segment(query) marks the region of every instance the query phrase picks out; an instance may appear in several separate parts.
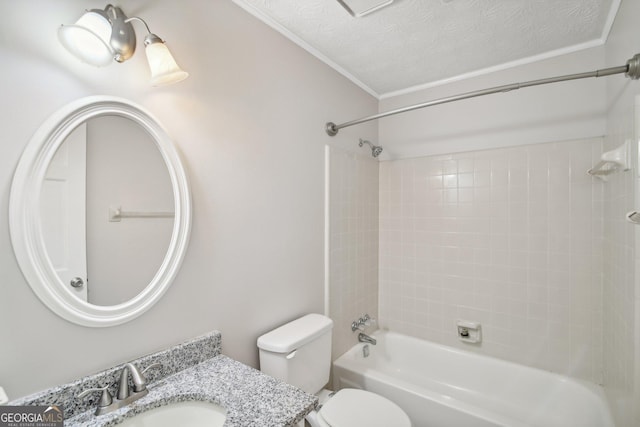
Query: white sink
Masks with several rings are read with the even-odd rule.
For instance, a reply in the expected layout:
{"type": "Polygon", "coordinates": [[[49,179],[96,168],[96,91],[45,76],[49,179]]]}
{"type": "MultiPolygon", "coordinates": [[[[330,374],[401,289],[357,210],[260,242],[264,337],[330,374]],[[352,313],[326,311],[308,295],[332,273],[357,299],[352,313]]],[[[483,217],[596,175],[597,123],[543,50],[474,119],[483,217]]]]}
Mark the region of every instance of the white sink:
{"type": "Polygon", "coordinates": [[[226,410],[222,407],[213,403],[198,401],[186,401],[167,405],[152,409],[127,419],[118,425],[124,427],[174,427],[178,426],[183,427],[222,427],[226,419],[226,410]]]}

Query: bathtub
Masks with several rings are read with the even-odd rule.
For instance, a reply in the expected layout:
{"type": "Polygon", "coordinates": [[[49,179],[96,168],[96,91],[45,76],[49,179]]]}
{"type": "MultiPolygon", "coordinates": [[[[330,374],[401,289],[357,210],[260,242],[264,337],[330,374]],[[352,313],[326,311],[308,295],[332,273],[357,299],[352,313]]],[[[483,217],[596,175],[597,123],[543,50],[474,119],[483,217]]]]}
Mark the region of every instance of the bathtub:
{"type": "Polygon", "coordinates": [[[436,344],[387,331],[378,331],[371,335],[377,339],[377,345],[368,345],[369,357],[363,357],[365,343],[356,345],[334,362],[334,385],[337,389],[350,387],[368,390],[386,397],[398,404],[410,417],[414,427],[614,427],[613,421],[601,389],[597,386],[541,370],[436,344]]]}

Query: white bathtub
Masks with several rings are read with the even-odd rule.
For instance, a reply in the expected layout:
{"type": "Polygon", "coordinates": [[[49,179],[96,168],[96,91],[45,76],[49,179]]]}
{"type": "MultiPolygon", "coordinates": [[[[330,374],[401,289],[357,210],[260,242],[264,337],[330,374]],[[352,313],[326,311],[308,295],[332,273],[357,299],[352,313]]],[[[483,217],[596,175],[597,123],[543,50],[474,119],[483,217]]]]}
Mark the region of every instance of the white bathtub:
{"type": "Polygon", "coordinates": [[[414,427],[614,427],[613,421],[602,392],[599,387],[548,372],[489,357],[482,356],[391,332],[379,331],[371,335],[377,339],[377,345],[369,345],[370,355],[363,358],[363,344],[356,345],[334,362],[334,386],[338,388],[361,388],[383,395],[402,407],[411,419],[414,427]]]}

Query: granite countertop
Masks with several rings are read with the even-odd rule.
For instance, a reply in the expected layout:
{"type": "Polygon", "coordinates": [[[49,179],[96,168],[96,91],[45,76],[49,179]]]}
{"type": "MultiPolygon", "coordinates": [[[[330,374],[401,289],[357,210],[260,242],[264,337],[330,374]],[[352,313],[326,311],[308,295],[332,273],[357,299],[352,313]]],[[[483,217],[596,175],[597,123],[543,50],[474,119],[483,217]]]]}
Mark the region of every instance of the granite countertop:
{"type": "Polygon", "coordinates": [[[213,402],[224,407],[227,412],[224,427],[242,427],[293,426],[312,410],[317,402],[317,398],[281,381],[277,380],[241,363],[222,355],[219,355],[148,386],[149,394],[127,406],[107,414],[96,416],[93,410],[87,411],[65,421],[65,426],[74,427],[104,427],[116,425],[125,419],[150,409],[177,402],[192,400],[213,402]]]}
{"type": "MultiPolygon", "coordinates": [[[[106,427],[115,425],[145,411],[170,404],[187,401],[202,401],[216,403],[226,409],[225,427],[284,427],[293,426],[304,418],[317,405],[317,397],[221,354],[221,332],[215,331],[206,334],[158,352],[146,355],[130,361],[140,369],[156,364],[160,365],[161,369],[153,369],[146,373],[148,394],[124,407],[100,416],[95,415],[100,393],[94,393],[82,399],[77,396],[84,390],[102,387],[108,384],[110,395],[115,396],[123,363],[97,373],[9,402],[12,406],[57,405],[64,409],[65,427],[106,427]]],[[[133,385],[130,378],[129,387],[133,385]]]]}

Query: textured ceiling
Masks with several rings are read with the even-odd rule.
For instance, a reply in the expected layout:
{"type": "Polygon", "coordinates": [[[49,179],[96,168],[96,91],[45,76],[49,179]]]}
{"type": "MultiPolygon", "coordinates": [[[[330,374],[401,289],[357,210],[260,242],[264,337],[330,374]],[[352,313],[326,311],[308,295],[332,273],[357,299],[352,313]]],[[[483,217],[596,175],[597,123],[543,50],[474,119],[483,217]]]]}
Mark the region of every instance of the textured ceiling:
{"type": "Polygon", "coordinates": [[[605,40],[621,0],[397,0],[389,6],[360,18],[354,18],[335,0],[233,0],[239,5],[280,31],[341,72],[374,95],[390,95],[497,68],[504,68],[515,63],[521,63],[602,44],[605,40]]]}

